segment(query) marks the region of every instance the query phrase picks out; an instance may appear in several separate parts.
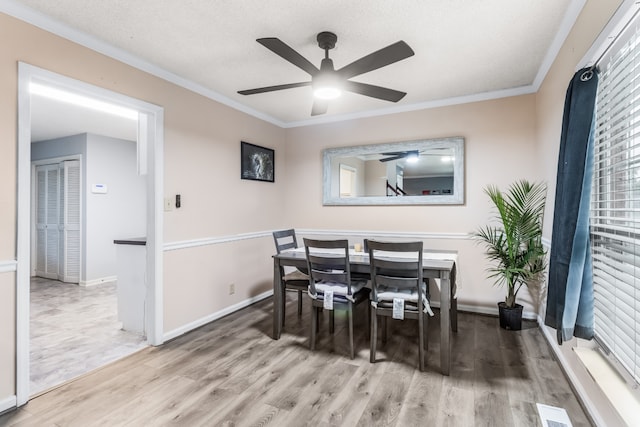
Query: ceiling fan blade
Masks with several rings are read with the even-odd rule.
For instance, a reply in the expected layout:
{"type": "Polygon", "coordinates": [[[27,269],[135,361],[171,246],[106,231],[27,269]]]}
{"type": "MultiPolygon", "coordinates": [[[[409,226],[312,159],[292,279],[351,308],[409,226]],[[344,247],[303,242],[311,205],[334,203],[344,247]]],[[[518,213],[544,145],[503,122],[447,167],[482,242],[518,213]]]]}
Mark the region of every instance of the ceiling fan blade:
{"type": "Polygon", "coordinates": [[[404,59],[414,55],[414,52],[403,40],[395,43],[363,57],[336,71],[345,79],[369,72],[404,59]]]}
{"type": "Polygon", "coordinates": [[[319,72],[318,68],[292,48],[277,38],[262,38],[255,40],[259,43],[286,60],[300,68],[312,76],[313,76],[319,72]]]}
{"type": "Polygon", "coordinates": [[[312,110],[311,114],[312,116],[324,114],[327,112],[328,108],[328,101],[326,100],[319,99],[315,99],[312,108],[312,110]]]}
{"type": "Polygon", "coordinates": [[[307,86],[311,85],[311,82],[298,82],[300,83],[295,83],[279,85],[265,87],[253,89],[245,90],[238,91],[239,94],[245,95],[249,95],[268,92],[281,90],[300,87],[307,86]]]}
{"type": "Polygon", "coordinates": [[[382,162],[386,162],[394,160],[402,159],[411,156],[419,156],[420,154],[419,150],[410,150],[411,151],[381,153],[383,154],[381,155],[391,156],[389,157],[380,159],[379,161],[382,162]]]}
{"type": "Polygon", "coordinates": [[[379,159],[380,162],[386,162],[400,159],[405,157],[407,156],[393,156],[395,157],[390,157],[379,159]]]}
{"type": "Polygon", "coordinates": [[[363,95],[376,98],[393,102],[397,102],[403,98],[406,94],[406,93],[387,88],[363,83],[350,81],[344,81],[344,90],[345,90],[363,95]]]}

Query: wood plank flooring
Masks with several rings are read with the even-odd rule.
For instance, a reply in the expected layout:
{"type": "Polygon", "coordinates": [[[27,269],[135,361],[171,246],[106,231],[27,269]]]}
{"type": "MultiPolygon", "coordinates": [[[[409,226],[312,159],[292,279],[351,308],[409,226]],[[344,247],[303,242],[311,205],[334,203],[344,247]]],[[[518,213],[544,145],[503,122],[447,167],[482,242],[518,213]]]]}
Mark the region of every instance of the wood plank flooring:
{"type": "Polygon", "coordinates": [[[497,318],[465,313],[459,314],[459,331],[453,334],[453,360],[450,377],[440,375],[438,313],[429,323],[429,343],[426,372],[417,370],[417,323],[410,321],[389,321],[389,338],[386,344],[378,343],[377,363],[369,363],[369,342],[365,319],[366,307],[360,305],[355,314],[356,357],[351,361],[348,356],[348,336],[345,314],[336,313],[336,331],[332,337],[328,332],[328,316],[324,314],[315,353],[308,350],[309,304],[305,301],[303,318],[297,318],[295,298],[291,295],[288,301],[286,325],[281,340],[271,340],[272,301],[267,299],[175,339],[159,347],[150,347],[34,399],[20,409],[0,416],[0,425],[19,426],[426,426],[541,426],[536,409],[536,402],[565,407],[574,427],[591,426],[536,324],[525,321],[524,330],[517,332],[500,330],[497,318]]]}

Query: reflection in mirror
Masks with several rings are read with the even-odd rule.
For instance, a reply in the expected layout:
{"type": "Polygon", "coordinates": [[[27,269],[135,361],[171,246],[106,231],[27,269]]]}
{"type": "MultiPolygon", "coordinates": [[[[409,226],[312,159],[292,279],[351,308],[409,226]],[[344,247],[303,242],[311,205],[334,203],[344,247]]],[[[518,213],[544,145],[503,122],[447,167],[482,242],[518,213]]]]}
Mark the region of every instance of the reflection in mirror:
{"type": "Polygon", "coordinates": [[[324,205],[428,204],[464,204],[464,139],[459,137],[382,144],[328,149],[324,151],[324,205]]]}

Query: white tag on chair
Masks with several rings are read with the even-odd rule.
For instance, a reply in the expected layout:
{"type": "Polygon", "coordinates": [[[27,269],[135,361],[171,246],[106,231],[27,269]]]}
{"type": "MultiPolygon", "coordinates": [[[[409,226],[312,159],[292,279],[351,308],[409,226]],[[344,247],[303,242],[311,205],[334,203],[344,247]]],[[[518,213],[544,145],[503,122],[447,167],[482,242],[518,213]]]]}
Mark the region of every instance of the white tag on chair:
{"type": "Polygon", "coordinates": [[[403,320],[404,318],[404,299],[400,298],[394,298],[393,301],[393,312],[392,317],[395,319],[403,320]]]}
{"type": "Polygon", "coordinates": [[[323,308],[329,310],[333,310],[333,290],[325,290],[324,293],[323,308]]]}

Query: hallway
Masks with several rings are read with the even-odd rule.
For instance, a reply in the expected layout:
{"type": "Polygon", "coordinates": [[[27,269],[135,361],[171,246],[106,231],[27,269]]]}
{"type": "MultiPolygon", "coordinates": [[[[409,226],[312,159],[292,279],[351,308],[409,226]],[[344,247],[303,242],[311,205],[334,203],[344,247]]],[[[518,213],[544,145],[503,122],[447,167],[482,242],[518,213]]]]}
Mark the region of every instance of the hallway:
{"type": "Polygon", "coordinates": [[[133,353],[147,346],[145,338],[139,335],[123,331],[117,317],[116,282],[89,287],[85,287],[37,277],[31,279],[30,302],[30,395],[33,396],[113,361],[133,353]]]}

